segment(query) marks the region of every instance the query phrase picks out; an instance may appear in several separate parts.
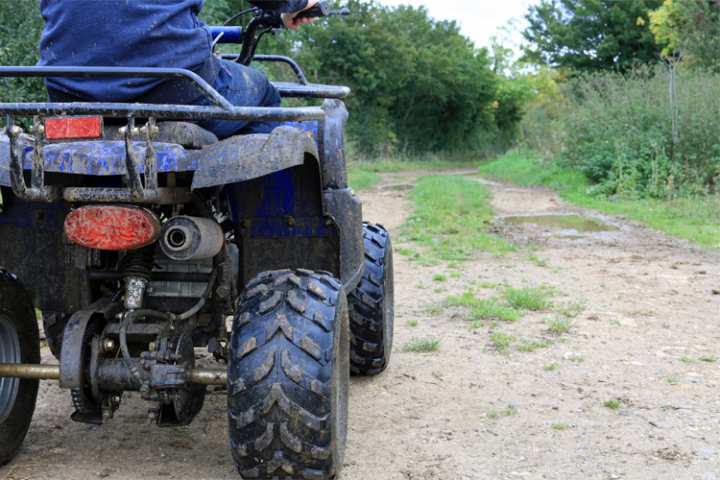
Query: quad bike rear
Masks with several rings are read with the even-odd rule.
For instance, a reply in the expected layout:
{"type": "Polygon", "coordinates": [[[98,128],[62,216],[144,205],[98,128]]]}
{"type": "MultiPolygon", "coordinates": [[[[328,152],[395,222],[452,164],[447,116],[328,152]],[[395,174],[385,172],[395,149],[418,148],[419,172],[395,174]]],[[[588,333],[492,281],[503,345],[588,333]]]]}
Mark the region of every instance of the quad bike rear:
{"type": "MultiPolygon", "coordinates": [[[[101,425],[121,407],[124,392],[138,392],[147,403],[149,418],[163,428],[190,424],[202,409],[208,385],[227,388],[230,444],[241,478],[333,478],[342,466],[347,430],[349,373],[373,375],[386,369],[392,344],[393,290],[391,240],[380,225],[363,224],[361,204],[347,184],[343,133],[348,114],[342,102],[349,88],[309,84],[299,66],[287,57],[254,55],[258,40],[266,30],[278,27],[278,17],[256,10],[248,29],[222,27],[212,31],[219,41],[243,43],[242,53],[226,57],[238,61],[284,62],[292,67],[299,81],[277,85],[283,97],[324,100],[322,105],[288,108],[234,107],[192,71],[173,69],[46,67],[1,67],[1,77],[57,77],[68,76],[185,78],[208,96],[213,106],[96,103],[42,103],[0,104],[6,122],[0,144],[0,466],[18,453],[31,422],[40,380],[56,380],[68,392],[74,421],[101,425]],[[238,136],[222,140],[193,123],[209,119],[279,122],[271,134],[238,136]],[[48,345],[59,364],[41,364],[37,312],[41,312],[48,345]]],[[[315,15],[328,15],[324,5],[315,15]]]]}

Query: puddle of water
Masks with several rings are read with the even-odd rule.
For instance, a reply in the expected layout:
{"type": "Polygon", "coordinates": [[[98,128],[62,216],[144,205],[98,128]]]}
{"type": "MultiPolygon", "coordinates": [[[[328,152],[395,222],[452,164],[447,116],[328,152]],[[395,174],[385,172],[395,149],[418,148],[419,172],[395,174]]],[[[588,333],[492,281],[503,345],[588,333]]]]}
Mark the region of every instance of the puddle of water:
{"type": "Polygon", "coordinates": [[[507,224],[520,225],[529,224],[563,230],[573,230],[579,232],[597,232],[618,231],[619,229],[613,226],[591,218],[579,215],[546,215],[542,216],[520,216],[508,217],[504,219],[507,224]]]}

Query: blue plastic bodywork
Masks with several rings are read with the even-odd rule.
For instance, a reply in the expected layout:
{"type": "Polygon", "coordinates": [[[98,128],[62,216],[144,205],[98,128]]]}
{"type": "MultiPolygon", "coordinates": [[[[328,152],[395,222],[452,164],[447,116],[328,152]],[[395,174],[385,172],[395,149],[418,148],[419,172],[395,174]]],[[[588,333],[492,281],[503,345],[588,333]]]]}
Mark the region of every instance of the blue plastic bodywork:
{"type": "MultiPolygon", "coordinates": [[[[43,152],[45,172],[97,176],[117,176],[126,174],[125,149],[125,143],[121,141],[89,141],[87,142],[61,143],[46,145],[43,152]]],[[[155,143],[154,147],[156,151],[158,172],[184,172],[197,170],[198,160],[189,156],[187,151],[180,146],[173,144],[155,143]]],[[[0,138],[0,186],[11,186],[9,170],[9,146],[7,137],[0,138]]],[[[23,168],[28,171],[32,170],[33,147],[27,144],[23,149],[23,168]]],[[[145,154],[145,142],[134,142],[133,148],[137,156],[143,158],[145,154]]],[[[140,163],[138,167],[138,173],[144,173],[144,164],[140,163]]]]}
{"type": "Polygon", "coordinates": [[[242,200],[241,186],[233,185],[228,192],[234,223],[238,224],[242,218],[254,218],[249,235],[253,238],[324,237],[332,235],[332,231],[323,218],[317,216],[317,208],[305,199],[306,192],[298,191],[300,186],[296,183],[303,180],[294,177],[292,170],[285,170],[261,178],[258,191],[262,192],[260,204],[253,206],[242,200]],[[293,219],[292,223],[287,222],[289,218],[293,219]]]}
{"type": "MultiPolygon", "coordinates": [[[[157,173],[182,172],[197,172],[192,188],[201,188],[234,183],[264,175],[302,163],[304,152],[318,158],[318,151],[308,144],[307,138],[318,138],[318,124],[314,122],[304,123],[291,123],[279,128],[270,135],[257,135],[237,136],[199,150],[187,150],[178,144],[153,142],[153,146],[157,160],[156,169],[157,173]]],[[[98,176],[122,176],[127,173],[126,162],[125,142],[118,140],[49,143],[43,147],[44,169],[46,173],[98,176]]],[[[11,187],[9,141],[7,136],[0,135],[0,186],[11,187]]],[[[27,137],[22,143],[24,171],[32,171],[34,146],[27,137]]],[[[135,157],[143,159],[146,153],[146,142],[137,141],[132,143],[135,157]]],[[[139,174],[143,174],[145,169],[144,162],[139,162],[136,169],[139,174]]]]}

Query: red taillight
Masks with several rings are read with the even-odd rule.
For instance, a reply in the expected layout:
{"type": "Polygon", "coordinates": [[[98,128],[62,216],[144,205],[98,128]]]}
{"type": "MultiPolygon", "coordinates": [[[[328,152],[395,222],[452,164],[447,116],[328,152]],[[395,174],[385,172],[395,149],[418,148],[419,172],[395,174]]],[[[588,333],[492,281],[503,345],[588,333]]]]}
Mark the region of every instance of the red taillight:
{"type": "Polygon", "coordinates": [[[127,206],[85,206],[72,211],[66,218],[64,227],[68,239],[75,244],[92,249],[114,251],[134,250],[152,244],[159,238],[161,227],[158,218],[151,212],[142,208],[127,206]]]}
{"type": "Polygon", "coordinates": [[[46,138],[52,141],[65,140],[98,139],[103,137],[103,121],[101,116],[90,116],[88,117],[58,117],[48,118],[44,120],[46,138]]]}

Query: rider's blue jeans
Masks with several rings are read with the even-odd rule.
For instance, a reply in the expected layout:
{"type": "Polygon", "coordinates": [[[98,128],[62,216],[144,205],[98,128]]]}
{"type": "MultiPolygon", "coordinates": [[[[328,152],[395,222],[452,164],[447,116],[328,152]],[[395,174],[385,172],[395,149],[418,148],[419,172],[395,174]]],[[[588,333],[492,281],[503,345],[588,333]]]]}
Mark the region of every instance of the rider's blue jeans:
{"type": "MultiPolygon", "coordinates": [[[[236,106],[249,106],[278,107],[281,103],[281,98],[277,90],[270,82],[264,74],[256,69],[233,62],[221,61],[220,71],[213,86],[219,93],[236,106]]],[[[250,123],[238,121],[211,120],[200,123],[200,125],[216,134],[221,139],[240,133],[269,133],[278,124],[269,122],[258,122],[250,123]]],[[[210,102],[202,97],[191,103],[206,105],[210,102]]]]}

